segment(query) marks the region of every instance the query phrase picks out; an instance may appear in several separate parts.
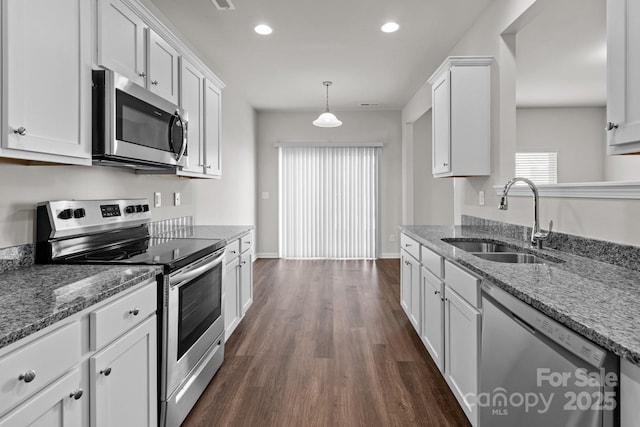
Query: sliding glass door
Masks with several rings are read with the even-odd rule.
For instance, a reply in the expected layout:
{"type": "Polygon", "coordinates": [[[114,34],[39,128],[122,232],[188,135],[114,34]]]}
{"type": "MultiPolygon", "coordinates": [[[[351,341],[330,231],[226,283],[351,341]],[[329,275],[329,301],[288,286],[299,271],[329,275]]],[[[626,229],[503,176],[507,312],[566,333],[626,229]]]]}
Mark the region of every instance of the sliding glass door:
{"type": "Polygon", "coordinates": [[[377,257],[378,205],[378,161],[380,146],[317,146],[280,144],[279,152],[279,256],[285,258],[371,259],[377,257]]]}

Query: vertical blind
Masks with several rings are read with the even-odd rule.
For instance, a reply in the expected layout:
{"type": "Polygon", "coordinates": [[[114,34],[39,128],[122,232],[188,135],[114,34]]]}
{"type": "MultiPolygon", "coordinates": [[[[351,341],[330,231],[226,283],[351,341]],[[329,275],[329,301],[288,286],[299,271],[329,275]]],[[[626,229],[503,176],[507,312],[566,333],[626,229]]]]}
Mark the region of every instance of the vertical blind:
{"type": "Polygon", "coordinates": [[[376,257],[378,186],[378,156],[379,148],[368,146],[341,147],[337,146],[279,146],[279,257],[286,258],[370,259],[376,257]]]}

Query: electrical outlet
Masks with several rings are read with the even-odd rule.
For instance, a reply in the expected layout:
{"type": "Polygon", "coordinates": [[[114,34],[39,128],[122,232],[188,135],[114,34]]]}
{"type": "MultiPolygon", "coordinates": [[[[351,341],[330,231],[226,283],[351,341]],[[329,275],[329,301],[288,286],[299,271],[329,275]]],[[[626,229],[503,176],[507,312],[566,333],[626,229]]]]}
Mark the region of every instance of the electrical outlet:
{"type": "Polygon", "coordinates": [[[263,193],[262,191],[262,196],[261,194],[262,199],[266,200],[269,199],[269,192],[264,191],[263,193]]]}
{"type": "Polygon", "coordinates": [[[390,234],[389,239],[390,242],[395,242],[396,240],[396,235],[394,234],[390,234]]]}
{"type": "Polygon", "coordinates": [[[174,206],[176,206],[176,207],[181,205],[181,197],[180,192],[174,192],[174,206]]]}
{"type": "Polygon", "coordinates": [[[484,191],[480,191],[479,194],[479,204],[480,206],[484,206],[485,204],[485,193],[484,191]]]}
{"type": "Polygon", "coordinates": [[[161,193],[159,192],[154,192],[154,207],[158,208],[159,207],[161,206],[161,193]]]}

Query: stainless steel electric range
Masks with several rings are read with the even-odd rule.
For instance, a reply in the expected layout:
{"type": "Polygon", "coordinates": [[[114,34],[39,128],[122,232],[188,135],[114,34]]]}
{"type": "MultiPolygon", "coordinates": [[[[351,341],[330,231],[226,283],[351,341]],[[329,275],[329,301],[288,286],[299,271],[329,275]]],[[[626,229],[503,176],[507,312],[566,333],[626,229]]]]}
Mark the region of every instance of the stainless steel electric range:
{"type": "Polygon", "coordinates": [[[224,320],[222,292],[223,261],[226,241],[218,239],[190,239],[150,236],[148,224],[152,219],[147,199],[85,200],[51,201],[38,204],[36,216],[36,263],[66,263],[156,265],[162,267],[163,271],[158,288],[159,352],[159,418],[162,426],[179,426],[187,415],[222,363],[224,356],[224,320]]]}

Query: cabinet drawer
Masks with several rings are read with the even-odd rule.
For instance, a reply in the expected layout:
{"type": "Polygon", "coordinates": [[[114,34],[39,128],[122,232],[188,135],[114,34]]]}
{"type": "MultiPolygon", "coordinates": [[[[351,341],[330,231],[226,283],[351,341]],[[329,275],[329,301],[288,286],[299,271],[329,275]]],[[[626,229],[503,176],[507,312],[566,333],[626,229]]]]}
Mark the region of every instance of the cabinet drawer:
{"type": "Polygon", "coordinates": [[[444,265],[444,272],[445,284],[454,290],[472,306],[478,308],[480,305],[480,287],[481,281],[479,278],[465,270],[450,262],[445,260],[444,265]]]}
{"type": "Polygon", "coordinates": [[[41,389],[80,361],[81,353],[81,336],[80,325],[77,321],[55,331],[35,341],[30,343],[0,359],[0,414],[41,389]],[[27,382],[19,377],[26,374],[30,376],[34,375],[32,380],[27,382]]]}
{"type": "Polygon", "coordinates": [[[94,311],[90,313],[91,340],[91,350],[94,351],[99,349],[124,333],[147,318],[150,314],[155,313],[157,309],[157,282],[153,280],[141,288],[122,297],[100,309],[94,311]]]}
{"type": "Polygon", "coordinates": [[[227,243],[225,256],[226,254],[226,261],[227,263],[232,261],[236,257],[240,254],[240,241],[241,240],[237,239],[227,243]]]}
{"type": "Polygon", "coordinates": [[[428,269],[432,273],[436,275],[437,277],[442,278],[442,272],[443,258],[439,255],[422,245],[421,250],[421,261],[422,265],[428,269]]]}
{"type": "Polygon", "coordinates": [[[240,242],[241,240],[240,247],[241,253],[243,253],[251,248],[253,244],[253,233],[249,233],[241,237],[240,242]]]}
{"type": "Polygon", "coordinates": [[[401,248],[405,250],[417,260],[421,259],[420,258],[420,245],[413,239],[405,234],[401,234],[401,248]]]}

